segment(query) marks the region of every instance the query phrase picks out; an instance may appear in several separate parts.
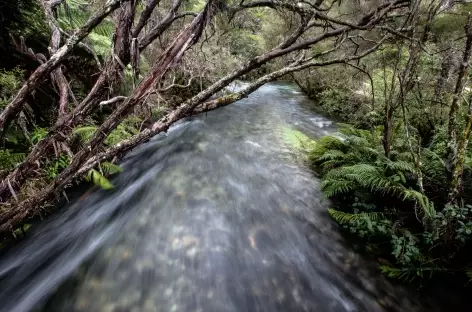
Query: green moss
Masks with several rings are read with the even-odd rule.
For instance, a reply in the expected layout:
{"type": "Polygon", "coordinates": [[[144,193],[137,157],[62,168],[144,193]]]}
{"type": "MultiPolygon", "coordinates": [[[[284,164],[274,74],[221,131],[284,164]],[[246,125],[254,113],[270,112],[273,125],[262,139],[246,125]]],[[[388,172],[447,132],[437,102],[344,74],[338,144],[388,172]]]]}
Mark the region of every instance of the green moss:
{"type": "Polygon", "coordinates": [[[287,127],[283,129],[283,135],[284,141],[288,144],[293,148],[299,150],[305,150],[307,151],[313,149],[316,143],[306,135],[303,133],[297,130],[295,130],[287,127]]]}

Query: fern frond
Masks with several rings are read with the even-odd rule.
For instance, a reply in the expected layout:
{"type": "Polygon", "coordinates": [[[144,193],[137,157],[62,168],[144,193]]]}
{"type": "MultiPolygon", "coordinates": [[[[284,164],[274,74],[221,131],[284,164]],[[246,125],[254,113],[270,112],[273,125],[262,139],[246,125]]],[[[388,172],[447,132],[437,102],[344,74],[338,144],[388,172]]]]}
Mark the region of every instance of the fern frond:
{"type": "Polygon", "coordinates": [[[414,166],[411,162],[409,162],[401,160],[393,161],[389,159],[385,159],[385,168],[394,171],[400,171],[413,173],[417,172],[414,166]]]}
{"type": "Polygon", "coordinates": [[[365,212],[357,213],[353,214],[347,213],[330,208],[328,210],[329,215],[338,223],[341,224],[345,224],[349,223],[353,221],[357,221],[365,218],[369,219],[372,221],[384,220],[386,218],[384,214],[380,212],[365,212]]]}
{"type": "Polygon", "coordinates": [[[82,142],[86,142],[90,139],[91,139],[93,135],[96,131],[99,128],[96,126],[84,126],[82,127],[78,127],[73,130],[73,134],[79,137],[82,142]]]}
{"type": "Polygon", "coordinates": [[[6,149],[4,150],[0,150],[0,170],[6,170],[14,168],[17,164],[22,162],[25,158],[25,154],[23,153],[17,153],[11,152],[11,150],[6,149]]]}
{"type": "Polygon", "coordinates": [[[114,188],[113,184],[105,177],[99,172],[95,169],[91,169],[88,173],[85,178],[87,181],[92,182],[96,185],[102,188],[102,189],[109,190],[114,188]]]}
{"type": "Polygon", "coordinates": [[[328,180],[324,180],[321,184],[321,186],[326,196],[331,197],[342,194],[345,194],[350,192],[356,189],[357,184],[353,181],[345,180],[337,180],[332,179],[328,180]]]}
{"type": "Polygon", "coordinates": [[[420,268],[410,267],[396,268],[391,266],[385,265],[380,266],[382,272],[390,278],[392,278],[410,282],[417,278],[424,278],[426,272],[430,279],[434,273],[440,271],[444,271],[444,269],[437,267],[418,267],[420,268]]]}
{"type": "Polygon", "coordinates": [[[109,162],[104,162],[99,165],[99,166],[102,173],[107,175],[111,175],[113,174],[122,172],[123,170],[120,166],[109,162]]]}
{"type": "Polygon", "coordinates": [[[420,206],[423,210],[426,216],[430,218],[434,217],[436,213],[432,202],[430,202],[427,196],[417,191],[410,189],[404,189],[403,192],[403,200],[408,199],[416,201],[420,206]]]}

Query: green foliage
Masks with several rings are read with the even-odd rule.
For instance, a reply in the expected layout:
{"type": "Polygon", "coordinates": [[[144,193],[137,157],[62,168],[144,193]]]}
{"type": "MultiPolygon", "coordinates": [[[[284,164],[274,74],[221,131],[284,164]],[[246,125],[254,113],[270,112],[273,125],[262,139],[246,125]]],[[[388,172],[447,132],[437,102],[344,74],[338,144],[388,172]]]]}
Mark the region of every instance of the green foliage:
{"type": "Polygon", "coordinates": [[[85,177],[85,180],[93,183],[101,188],[106,190],[110,190],[114,188],[114,185],[104,176],[108,175],[107,176],[122,172],[122,168],[115,164],[108,162],[104,162],[98,165],[99,170],[93,169],[89,170],[89,171],[85,177]]]}
{"type": "Polygon", "coordinates": [[[431,30],[436,36],[446,38],[446,36],[451,36],[451,34],[463,31],[468,15],[472,12],[472,4],[464,1],[465,2],[458,2],[456,5],[455,12],[446,11],[435,18],[432,25],[431,30]]]}
{"type": "Polygon", "coordinates": [[[432,278],[433,274],[437,272],[444,271],[444,269],[435,266],[413,267],[406,267],[396,268],[391,266],[385,265],[380,265],[381,271],[389,277],[395,279],[411,282],[415,279],[419,278],[422,279],[426,277],[432,278]]]}
{"type": "Polygon", "coordinates": [[[91,169],[88,173],[85,178],[87,181],[92,182],[96,185],[102,188],[102,189],[109,190],[114,188],[113,184],[105,177],[98,171],[94,169],[91,169]]]}
{"type": "Polygon", "coordinates": [[[355,213],[353,214],[347,213],[330,208],[329,207],[328,212],[333,219],[340,224],[345,224],[349,223],[353,221],[357,221],[363,218],[368,218],[369,220],[376,221],[383,220],[385,219],[385,215],[383,213],[379,212],[369,212],[355,213]]]}
{"type": "Polygon", "coordinates": [[[48,129],[38,127],[34,129],[31,136],[31,140],[33,144],[35,144],[44,139],[48,133],[48,129]]]}
{"type": "Polygon", "coordinates": [[[380,212],[362,212],[348,213],[329,208],[328,212],[333,219],[338,223],[342,225],[352,233],[357,235],[361,237],[367,237],[375,235],[385,235],[389,233],[392,225],[390,220],[386,217],[384,213],[380,212]]]}
{"type": "Polygon", "coordinates": [[[429,235],[435,234],[431,240],[432,242],[439,241],[439,236],[451,230],[450,228],[450,224],[455,225],[452,229],[454,232],[454,238],[457,242],[464,243],[468,241],[472,238],[472,205],[466,204],[467,205],[461,206],[446,205],[443,210],[436,214],[435,219],[437,226],[437,232],[429,235]]]}
{"type": "MultiPolygon", "coordinates": [[[[141,122],[141,119],[135,116],[131,116],[126,118],[123,122],[116,127],[116,129],[111,132],[105,141],[105,144],[111,146],[131,137],[139,132],[138,128],[141,122]]],[[[88,142],[93,136],[96,131],[97,131],[98,127],[93,125],[86,125],[77,127],[73,130],[73,134],[77,137],[84,143],[88,142]]]]}
{"type": "Polygon", "coordinates": [[[52,180],[53,179],[57,177],[59,173],[69,165],[70,161],[71,160],[69,156],[65,154],[61,154],[56,160],[49,164],[46,168],[47,177],[52,180]]]}
{"type": "MultiPolygon", "coordinates": [[[[370,250],[391,259],[396,265],[384,265],[381,270],[390,277],[410,281],[416,278],[428,277],[438,271],[443,271],[442,264],[436,260],[431,260],[436,247],[440,245],[440,238],[451,229],[453,223],[454,239],[459,243],[465,244],[472,238],[472,220],[469,216],[472,207],[445,207],[437,213],[434,203],[417,188],[417,172],[406,144],[401,136],[393,136],[391,157],[386,157],[382,145],[382,128],[375,128],[371,131],[354,128],[347,125],[340,125],[339,133],[317,140],[309,152],[309,158],[314,169],[320,173],[322,180],[321,185],[326,195],[335,200],[342,209],[328,209],[330,216],[351,233],[374,244],[378,247],[370,250]],[[406,227],[404,221],[409,220],[406,227]]],[[[421,155],[427,171],[439,176],[444,167],[440,157],[430,149],[422,148],[421,155]]]]}
{"type": "Polygon", "coordinates": [[[136,127],[136,120],[140,120],[135,117],[131,117],[126,119],[121,123],[121,124],[117,126],[115,130],[113,130],[107,138],[104,144],[109,145],[109,146],[114,145],[125,139],[127,139],[138,133],[138,129],[136,127]]]}
{"type": "Polygon", "coordinates": [[[20,88],[24,78],[24,71],[17,67],[13,69],[8,71],[0,68],[0,109],[7,105],[16,91],[20,88]]]}
{"type": "Polygon", "coordinates": [[[391,236],[391,240],[392,248],[393,249],[392,253],[395,257],[398,263],[404,265],[408,265],[414,262],[418,261],[421,256],[418,246],[419,239],[417,238],[408,231],[404,230],[400,236],[394,235],[391,236]]]}
{"type": "MultiPolygon", "coordinates": [[[[84,25],[91,16],[92,11],[90,5],[87,1],[75,0],[67,0],[64,5],[60,6],[58,13],[58,20],[61,27],[66,30],[71,30],[76,29],[84,25]]],[[[95,28],[93,30],[86,39],[86,43],[90,44],[98,56],[105,57],[111,53],[112,39],[114,31],[114,25],[111,18],[107,18],[95,28]]]]}
{"type": "Polygon", "coordinates": [[[352,194],[356,192],[364,192],[393,196],[403,200],[411,200],[417,203],[423,210],[426,216],[430,218],[434,216],[434,209],[427,197],[411,187],[407,181],[407,176],[413,178],[416,169],[412,163],[404,160],[387,158],[384,153],[380,141],[381,133],[380,128],[370,131],[357,129],[344,125],[340,130],[340,137],[331,137],[318,142],[311,151],[311,158],[316,168],[320,169],[323,176],[322,187],[325,193],[329,197],[352,194]]]}
{"type": "Polygon", "coordinates": [[[73,129],[73,134],[76,136],[84,143],[88,142],[99,127],[91,125],[89,126],[80,126],[73,129]]]}
{"type": "Polygon", "coordinates": [[[108,162],[104,162],[98,165],[101,173],[105,175],[111,175],[122,172],[122,168],[118,165],[108,162]]]}
{"type": "Polygon", "coordinates": [[[18,164],[22,162],[25,157],[24,153],[13,152],[12,150],[6,149],[0,149],[0,170],[8,170],[13,168],[18,164]]]}
{"type": "MultiPolygon", "coordinates": [[[[42,9],[38,2],[39,1],[22,0],[20,1],[9,1],[7,2],[17,3],[19,12],[19,16],[13,20],[8,30],[10,34],[15,37],[22,36],[26,39],[27,42],[36,44],[40,43],[46,46],[50,31],[48,26],[42,9]]],[[[2,10],[5,8],[2,5],[2,10]]]]}

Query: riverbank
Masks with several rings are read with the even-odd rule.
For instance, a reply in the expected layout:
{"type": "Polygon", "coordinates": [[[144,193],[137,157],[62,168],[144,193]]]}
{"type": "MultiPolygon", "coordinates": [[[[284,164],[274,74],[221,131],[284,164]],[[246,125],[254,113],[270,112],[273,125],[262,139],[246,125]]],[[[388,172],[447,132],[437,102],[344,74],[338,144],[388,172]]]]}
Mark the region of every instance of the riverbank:
{"type": "MultiPolygon", "coordinates": [[[[387,157],[382,143],[384,131],[381,126],[372,125],[367,126],[357,123],[356,127],[342,123],[336,135],[319,138],[304,144],[310,146],[306,151],[310,165],[320,177],[322,191],[334,202],[328,211],[335,221],[340,224],[348,241],[360,250],[376,260],[383,273],[391,279],[420,288],[426,296],[434,296],[459,310],[467,310],[466,293],[470,289],[469,284],[471,276],[469,268],[472,258],[470,251],[470,234],[468,230],[471,208],[466,201],[455,207],[445,205],[434,186],[444,175],[444,169],[432,145],[423,146],[419,152],[421,167],[415,166],[415,155],[406,142],[393,141],[391,155],[387,157]],[[418,169],[423,172],[422,188],[418,187],[418,169]],[[440,294],[446,284],[448,295],[440,294]],[[453,232],[449,237],[445,236],[448,230],[453,232]],[[453,301],[461,302],[456,306],[453,301]],[[455,223],[451,230],[450,223],[455,223]]],[[[326,111],[315,103],[314,111],[326,111]]],[[[401,140],[400,130],[395,140],[401,140]]],[[[471,174],[466,170],[465,175],[471,174]]]]}

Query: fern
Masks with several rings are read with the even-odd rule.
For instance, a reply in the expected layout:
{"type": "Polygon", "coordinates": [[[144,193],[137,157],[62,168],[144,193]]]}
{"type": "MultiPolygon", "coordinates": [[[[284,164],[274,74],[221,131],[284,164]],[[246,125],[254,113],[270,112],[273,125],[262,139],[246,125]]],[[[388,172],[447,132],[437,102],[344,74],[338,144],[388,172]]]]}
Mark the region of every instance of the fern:
{"type": "Polygon", "coordinates": [[[64,169],[69,165],[70,161],[70,157],[65,154],[61,154],[57,159],[46,166],[46,172],[49,179],[53,179],[64,169]]]}
{"type": "MultiPolygon", "coordinates": [[[[76,29],[84,25],[91,16],[91,11],[88,7],[92,5],[87,2],[89,1],[73,0],[68,0],[58,9],[58,21],[62,29],[67,30],[71,30],[76,29]]],[[[85,42],[91,45],[97,55],[104,57],[111,53],[112,38],[115,28],[111,18],[107,18],[96,26],[86,39],[85,42]]]]}
{"type": "Polygon", "coordinates": [[[14,168],[15,166],[23,161],[25,157],[25,153],[15,153],[8,149],[3,149],[5,150],[0,150],[0,170],[8,170],[14,168]]]}
{"type": "Polygon", "coordinates": [[[326,180],[322,181],[321,186],[325,193],[328,197],[332,197],[338,195],[349,193],[355,189],[357,185],[353,181],[343,180],[329,179],[331,180],[326,180]]]}
{"type": "Polygon", "coordinates": [[[35,144],[44,139],[48,133],[48,131],[46,128],[42,128],[38,127],[34,129],[31,136],[31,141],[34,145],[35,144]]]}
{"type": "Polygon", "coordinates": [[[73,130],[73,134],[80,138],[80,139],[82,142],[86,142],[91,139],[94,133],[95,133],[98,128],[99,127],[93,126],[85,126],[81,127],[78,127],[73,130]]]}
{"type": "Polygon", "coordinates": [[[444,269],[437,267],[410,267],[396,268],[391,266],[385,265],[380,266],[382,272],[390,278],[396,279],[404,281],[411,282],[417,278],[422,278],[426,277],[431,278],[434,273],[440,271],[444,271],[444,269]]]}
{"type": "Polygon", "coordinates": [[[406,172],[413,173],[417,172],[414,170],[416,170],[413,163],[401,160],[393,161],[389,159],[385,158],[384,157],[383,165],[384,165],[386,169],[396,172],[400,171],[401,172],[406,172]]]}
{"type": "Polygon", "coordinates": [[[113,174],[122,172],[122,168],[119,166],[115,164],[109,162],[105,162],[100,164],[99,165],[100,171],[105,175],[113,175],[113,174]]]}
{"type": "Polygon", "coordinates": [[[341,224],[345,224],[349,223],[353,221],[358,221],[364,218],[367,218],[373,221],[383,220],[385,219],[385,215],[383,213],[379,212],[364,212],[351,214],[340,211],[330,208],[328,210],[329,215],[338,223],[341,224]]]}
{"type": "Polygon", "coordinates": [[[92,182],[96,185],[102,188],[102,189],[109,190],[114,188],[114,185],[105,177],[98,171],[94,169],[90,169],[85,178],[86,180],[87,181],[92,182]]]}
{"type": "Polygon", "coordinates": [[[406,199],[408,199],[413,200],[418,203],[423,210],[426,216],[430,218],[433,218],[436,214],[433,203],[429,201],[428,197],[421,193],[417,191],[410,189],[404,189],[402,192],[404,201],[406,199]]]}

